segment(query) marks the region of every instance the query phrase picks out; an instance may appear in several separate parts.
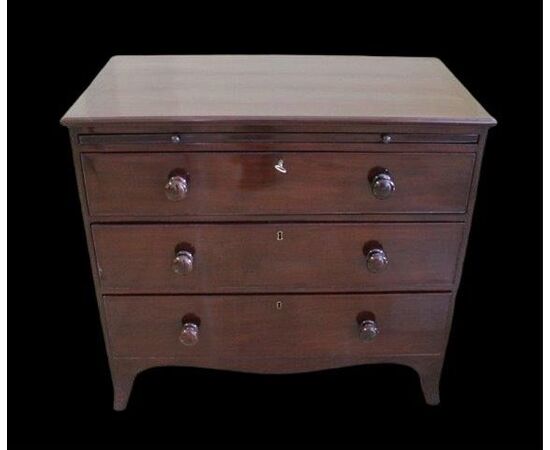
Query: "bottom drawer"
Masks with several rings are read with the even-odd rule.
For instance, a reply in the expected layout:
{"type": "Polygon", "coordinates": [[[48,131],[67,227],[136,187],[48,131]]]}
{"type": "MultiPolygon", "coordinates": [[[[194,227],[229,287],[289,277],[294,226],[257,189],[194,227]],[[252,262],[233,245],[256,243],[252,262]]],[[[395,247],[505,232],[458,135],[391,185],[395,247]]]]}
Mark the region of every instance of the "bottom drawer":
{"type": "Polygon", "coordinates": [[[273,295],[175,296],[144,296],[104,297],[111,351],[114,357],[142,357],[177,358],[179,364],[237,370],[276,371],[292,371],[293,366],[302,367],[304,360],[318,360],[324,366],[359,363],[362,358],[376,356],[414,354],[436,354],[443,351],[450,293],[411,294],[273,295]]]}

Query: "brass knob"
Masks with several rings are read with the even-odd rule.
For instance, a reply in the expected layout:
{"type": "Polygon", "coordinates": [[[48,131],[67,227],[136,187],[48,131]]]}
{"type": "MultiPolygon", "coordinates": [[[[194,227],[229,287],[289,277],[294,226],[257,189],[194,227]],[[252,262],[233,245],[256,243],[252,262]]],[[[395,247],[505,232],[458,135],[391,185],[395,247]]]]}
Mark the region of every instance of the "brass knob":
{"type": "Polygon", "coordinates": [[[179,337],[180,342],[184,345],[188,346],[192,346],[197,344],[199,340],[199,326],[195,323],[191,322],[187,322],[183,324],[182,330],[179,337]]]}
{"type": "Polygon", "coordinates": [[[388,265],[389,261],[386,254],[383,249],[379,248],[375,248],[368,251],[366,255],[367,263],[367,267],[370,272],[377,273],[385,270],[386,266],[388,265]]]}
{"type": "Polygon", "coordinates": [[[179,175],[175,175],[170,177],[165,187],[165,193],[168,199],[174,201],[181,200],[185,198],[187,194],[189,189],[189,185],[188,180],[186,176],[179,175]]]}
{"type": "Polygon", "coordinates": [[[371,341],[378,335],[380,331],[378,326],[375,320],[367,319],[362,321],[359,325],[359,336],[362,341],[371,341]]]}
{"type": "Polygon", "coordinates": [[[387,169],[385,169],[377,174],[372,178],[371,185],[371,189],[374,196],[379,199],[385,199],[389,197],[395,190],[395,183],[390,173],[387,169]]]}
{"type": "Polygon", "coordinates": [[[188,251],[183,250],[177,252],[175,257],[172,262],[172,269],[175,273],[184,275],[190,273],[193,268],[193,254],[188,251]]]}

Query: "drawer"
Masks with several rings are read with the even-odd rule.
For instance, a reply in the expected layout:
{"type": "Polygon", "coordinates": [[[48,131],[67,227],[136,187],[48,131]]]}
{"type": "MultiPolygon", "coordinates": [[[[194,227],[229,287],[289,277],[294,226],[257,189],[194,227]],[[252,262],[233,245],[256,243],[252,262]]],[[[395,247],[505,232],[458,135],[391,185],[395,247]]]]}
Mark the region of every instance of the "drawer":
{"type": "Polygon", "coordinates": [[[198,293],[263,292],[353,292],[415,289],[447,289],[453,286],[459,247],[463,238],[463,225],[459,223],[405,223],[315,224],[265,223],[253,224],[102,225],[93,225],[92,229],[102,289],[106,293],[198,293]]]}
{"type": "Polygon", "coordinates": [[[254,363],[256,371],[267,371],[271,368],[289,363],[288,369],[294,369],[306,360],[329,360],[340,363],[346,358],[357,363],[361,357],[408,354],[437,354],[442,352],[450,301],[450,293],[416,293],[411,294],[285,295],[242,296],[234,295],[216,296],[104,297],[111,349],[114,357],[172,357],[181,358],[190,365],[238,368],[254,363]]]}
{"type": "Polygon", "coordinates": [[[467,207],[475,157],[474,153],[325,153],[305,152],[251,153],[120,153],[115,154],[89,153],[81,155],[89,211],[92,216],[150,216],[237,215],[413,213],[463,213],[467,207]],[[396,189],[391,193],[391,182],[396,189]]]}

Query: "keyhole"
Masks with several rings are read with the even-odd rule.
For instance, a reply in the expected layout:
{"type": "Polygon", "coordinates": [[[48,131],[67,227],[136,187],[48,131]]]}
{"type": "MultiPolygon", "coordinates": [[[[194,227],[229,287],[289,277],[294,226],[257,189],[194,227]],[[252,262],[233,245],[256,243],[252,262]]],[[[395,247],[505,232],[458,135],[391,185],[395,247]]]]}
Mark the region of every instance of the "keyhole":
{"type": "Polygon", "coordinates": [[[277,234],[277,239],[278,241],[282,241],[283,239],[283,231],[278,231],[277,234]]]}
{"type": "Polygon", "coordinates": [[[278,310],[282,310],[283,305],[282,301],[277,301],[276,304],[276,309],[278,310]]]}

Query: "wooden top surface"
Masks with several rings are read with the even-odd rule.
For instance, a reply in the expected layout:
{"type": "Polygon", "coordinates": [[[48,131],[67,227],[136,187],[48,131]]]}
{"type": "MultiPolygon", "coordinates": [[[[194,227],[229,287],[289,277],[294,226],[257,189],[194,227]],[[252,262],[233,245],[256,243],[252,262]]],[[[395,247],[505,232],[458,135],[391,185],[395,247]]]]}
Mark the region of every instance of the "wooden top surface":
{"type": "Polygon", "coordinates": [[[378,121],[495,124],[494,120],[469,93],[440,60],[433,58],[345,56],[244,55],[212,55],[208,56],[119,56],[113,57],[62,119],[63,125],[74,126],[95,123],[108,123],[216,120],[278,119],[361,120],[372,123],[378,121]]]}

